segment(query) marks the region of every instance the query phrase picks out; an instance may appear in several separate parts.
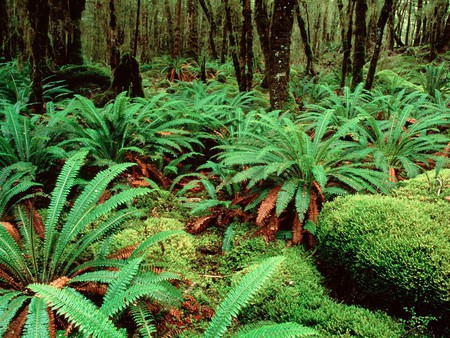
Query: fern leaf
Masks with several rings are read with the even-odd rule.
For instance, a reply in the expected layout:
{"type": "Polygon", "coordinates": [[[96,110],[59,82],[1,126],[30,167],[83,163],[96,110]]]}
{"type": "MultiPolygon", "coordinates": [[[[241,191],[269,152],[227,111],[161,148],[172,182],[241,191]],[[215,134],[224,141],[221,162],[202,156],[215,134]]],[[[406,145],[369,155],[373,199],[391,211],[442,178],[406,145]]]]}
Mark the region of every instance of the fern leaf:
{"type": "Polygon", "coordinates": [[[57,312],[58,315],[63,316],[71,323],[75,326],[79,328],[80,332],[88,336],[92,336],[95,338],[126,338],[126,334],[116,328],[110,319],[91,302],[81,294],[72,289],[68,288],[59,289],[50,285],[38,284],[30,284],[29,288],[43,298],[48,305],[57,312]]]}
{"type": "Polygon", "coordinates": [[[87,154],[85,150],[74,155],[67,160],[60,173],[57,180],[56,185],[52,193],[51,201],[48,210],[48,215],[45,222],[45,236],[43,252],[44,266],[44,275],[52,251],[54,238],[54,234],[56,230],[56,226],[70,190],[74,183],[74,180],[78,173],[87,154]]]}
{"type": "Polygon", "coordinates": [[[109,286],[106,294],[103,299],[101,309],[106,315],[111,316],[115,314],[119,309],[116,304],[119,304],[123,302],[123,296],[126,290],[135,276],[138,272],[139,267],[142,261],[143,257],[140,257],[135,259],[129,260],[126,266],[119,270],[116,277],[109,286]]]}
{"type": "Polygon", "coordinates": [[[300,337],[313,336],[318,335],[318,332],[310,328],[305,327],[296,323],[287,322],[285,323],[267,325],[254,329],[249,332],[242,334],[237,335],[238,338],[293,338],[300,337]]]}
{"type": "Polygon", "coordinates": [[[255,269],[242,278],[238,285],[231,290],[220,304],[212,320],[205,333],[204,338],[218,338],[223,336],[231,322],[233,317],[236,317],[242,308],[246,306],[267,280],[274,272],[284,259],[284,258],[280,256],[278,257],[273,257],[266,260],[255,269]]]}
{"type": "Polygon", "coordinates": [[[25,259],[19,246],[4,226],[0,226],[0,264],[6,266],[10,271],[14,273],[16,279],[23,281],[26,279],[26,276],[31,274],[27,266],[25,259]]]}
{"type": "Polygon", "coordinates": [[[135,323],[136,323],[138,329],[141,337],[148,338],[153,338],[152,333],[156,333],[156,327],[151,323],[154,319],[152,314],[147,308],[143,302],[139,302],[139,303],[130,307],[131,314],[135,323]]]}
{"type": "Polygon", "coordinates": [[[161,231],[150,237],[141,243],[134,251],[130,257],[130,259],[132,259],[143,253],[146,249],[156,243],[164,240],[175,235],[178,235],[185,234],[185,232],[180,230],[168,230],[166,231],[161,231]]]}
{"type": "Polygon", "coordinates": [[[30,297],[26,296],[18,296],[9,301],[6,309],[5,310],[0,312],[0,335],[2,338],[4,334],[8,328],[9,323],[12,321],[16,314],[23,304],[30,297]]]}
{"type": "Polygon", "coordinates": [[[276,214],[278,218],[281,214],[286,208],[291,201],[296,191],[299,186],[299,181],[296,179],[293,179],[285,181],[280,190],[276,201],[276,214]]]}
{"type": "Polygon", "coordinates": [[[117,271],[101,270],[101,271],[97,271],[87,272],[79,275],[71,279],[68,283],[68,284],[72,283],[81,282],[95,282],[104,283],[108,284],[114,281],[117,277],[117,271]]]}
{"type": "Polygon", "coordinates": [[[278,194],[281,188],[281,185],[278,185],[270,191],[266,198],[262,201],[260,207],[259,206],[256,222],[257,225],[261,225],[264,220],[270,213],[273,209],[275,207],[278,196],[278,194]]]}
{"type": "Polygon", "coordinates": [[[49,332],[49,318],[45,301],[41,298],[33,297],[29,305],[27,318],[25,324],[24,328],[24,332],[21,338],[45,338],[50,337],[49,332]]]}
{"type": "Polygon", "coordinates": [[[305,186],[301,188],[303,189],[298,188],[295,198],[295,205],[299,220],[302,223],[304,219],[306,211],[308,210],[310,202],[310,199],[311,193],[307,186],[306,188],[305,186]]]}

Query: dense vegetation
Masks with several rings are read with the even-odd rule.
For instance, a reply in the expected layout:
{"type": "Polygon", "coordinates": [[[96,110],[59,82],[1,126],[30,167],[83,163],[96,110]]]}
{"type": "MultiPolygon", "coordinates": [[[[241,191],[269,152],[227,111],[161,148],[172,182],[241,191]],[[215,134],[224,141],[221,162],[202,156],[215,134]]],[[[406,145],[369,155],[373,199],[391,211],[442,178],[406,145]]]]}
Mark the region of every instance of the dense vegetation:
{"type": "Polygon", "coordinates": [[[450,335],[450,140],[449,1],[324,1],[324,13],[307,1],[141,1],[136,2],[136,12],[123,1],[27,1],[22,3],[0,2],[1,15],[7,24],[0,32],[0,336],[9,337],[255,337],[445,337],[450,335]]]}

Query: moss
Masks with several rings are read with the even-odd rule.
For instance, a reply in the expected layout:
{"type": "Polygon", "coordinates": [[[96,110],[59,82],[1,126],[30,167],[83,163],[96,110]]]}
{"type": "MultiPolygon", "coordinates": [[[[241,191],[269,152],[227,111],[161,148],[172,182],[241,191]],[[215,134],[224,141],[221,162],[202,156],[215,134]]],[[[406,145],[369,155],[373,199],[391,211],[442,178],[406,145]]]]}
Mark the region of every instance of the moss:
{"type": "Polygon", "coordinates": [[[399,337],[404,332],[403,327],[385,314],[380,312],[374,312],[355,306],[349,306],[338,303],[329,297],[328,292],[323,285],[323,280],[315,265],[310,252],[306,252],[303,248],[299,247],[286,248],[285,243],[281,241],[268,244],[259,238],[242,238],[234,249],[223,256],[222,272],[232,272],[243,268],[260,261],[267,257],[283,254],[286,258],[278,274],[272,278],[263,290],[245,310],[239,318],[239,326],[260,321],[283,322],[291,321],[313,328],[319,331],[322,337],[399,337]]]}
{"type": "MultiPolygon", "coordinates": [[[[193,265],[195,260],[196,240],[192,235],[186,233],[182,235],[177,235],[149,248],[146,254],[147,265],[156,268],[161,268],[168,271],[180,273],[180,277],[188,277],[192,275],[193,265]]],[[[134,244],[139,243],[151,236],[161,231],[168,230],[184,230],[184,224],[177,220],[172,218],[149,218],[143,221],[135,221],[114,237],[111,246],[111,251],[113,252],[134,244]]]]}
{"type": "MultiPolygon", "coordinates": [[[[450,316],[450,203],[431,203],[417,200],[384,196],[360,196],[356,195],[338,199],[325,205],[318,222],[319,255],[323,262],[341,274],[344,270],[356,284],[360,291],[376,303],[397,311],[403,307],[415,307],[420,315],[432,315],[440,319],[443,324],[450,316]]],[[[410,188],[421,180],[410,182],[410,188]]]]}

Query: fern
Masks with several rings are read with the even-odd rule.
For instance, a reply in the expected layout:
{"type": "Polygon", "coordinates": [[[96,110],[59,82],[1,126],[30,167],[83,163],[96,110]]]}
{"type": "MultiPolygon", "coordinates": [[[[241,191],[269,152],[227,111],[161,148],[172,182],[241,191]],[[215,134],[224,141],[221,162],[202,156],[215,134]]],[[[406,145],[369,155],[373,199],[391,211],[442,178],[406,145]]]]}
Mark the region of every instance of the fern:
{"type": "Polygon", "coordinates": [[[12,320],[25,301],[30,297],[26,296],[19,296],[14,298],[9,301],[6,308],[2,311],[0,311],[0,336],[4,337],[3,336],[7,330],[9,324],[12,320]]]}
{"type": "Polygon", "coordinates": [[[42,298],[33,297],[29,305],[27,319],[25,323],[24,330],[22,338],[45,338],[50,337],[49,332],[49,317],[47,311],[47,307],[45,302],[42,298]]]}
{"type": "Polygon", "coordinates": [[[215,338],[222,337],[231,323],[233,317],[236,317],[242,308],[246,306],[251,299],[263,285],[266,280],[274,273],[279,264],[283,261],[284,257],[274,257],[266,260],[262,263],[254,270],[245,275],[236,287],[231,290],[220,304],[213,318],[204,335],[205,338],[215,338]]]}
{"type": "Polygon", "coordinates": [[[135,323],[136,323],[141,337],[145,338],[149,338],[153,337],[152,334],[156,332],[156,328],[151,322],[154,320],[152,315],[143,302],[138,302],[137,304],[130,307],[131,314],[135,323]]]}
{"type": "Polygon", "coordinates": [[[106,294],[103,299],[101,310],[108,316],[112,316],[119,310],[124,298],[124,294],[129,285],[138,272],[139,266],[142,261],[142,257],[130,260],[129,260],[127,265],[118,272],[116,277],[109,286],[106,294]]]}
{"type": "Polygon", "coordinates": [[[179,235],[184,234],[184,231],[178,230],[168,230],[164,231],[161,231],[150,237],[138,245],[129,258],[132,259],[143,253],[147,248],[174,235],[179,235]]]}
{"type": "Polygon", "coordinates": [[[74,290],[69,288],[60,289],[48,285],[38,284],[32,284],[28,287],[45,300],[58,314],[67,318],[69,322],[75,325],[84,334],[99,338],[114,338],[127,337],[122,331],[117,330],[111,320],[90,301],[82,295],[74,290]]]}

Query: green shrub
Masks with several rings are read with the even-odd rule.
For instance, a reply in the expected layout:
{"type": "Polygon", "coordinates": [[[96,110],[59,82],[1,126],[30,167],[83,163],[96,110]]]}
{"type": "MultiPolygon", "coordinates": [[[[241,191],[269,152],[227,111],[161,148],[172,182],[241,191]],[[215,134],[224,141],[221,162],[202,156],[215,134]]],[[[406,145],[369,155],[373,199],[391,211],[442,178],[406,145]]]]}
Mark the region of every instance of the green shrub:
{"type": "Polygon", "coordinates": [[[326,265],[331,266],[341,274],[345,271],[365,295],[377,300],[387,308],[404,307],[415,307],[419,315],[433,315],[445,323],[450,314],[450,203],[438,204],[385,196],[360,196],[356,195],[345,198],[339,198],[331,203],[326,204],[319,218],[318,232],[319,256],[326,265]]]}
{"type": "Polygon", "coordinates": [[[278,274],[272,277],[265,287],[239,317],[239,324],[243,325],[257,321],[286,322],[295,322],[314,329],[320,333],[322,337],[400,337],[404,329],[388,316],[380,312],[374,313],[360,307],[340,304],[330,298],[326,290],[322,285],[322,277],[315,267],[309,252],[305,252],[301,247],[294,247],[286,248],[284,242],[280,241],[267,244],[260,238],[253,238],[248,240],[243,240],[224,256],[223,273],[235,271],[272,255],[283,253],[285,259],[280,268],[278,274]]]}

